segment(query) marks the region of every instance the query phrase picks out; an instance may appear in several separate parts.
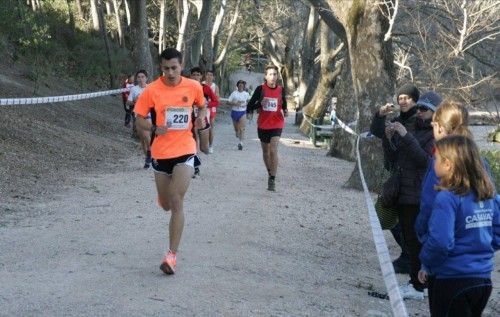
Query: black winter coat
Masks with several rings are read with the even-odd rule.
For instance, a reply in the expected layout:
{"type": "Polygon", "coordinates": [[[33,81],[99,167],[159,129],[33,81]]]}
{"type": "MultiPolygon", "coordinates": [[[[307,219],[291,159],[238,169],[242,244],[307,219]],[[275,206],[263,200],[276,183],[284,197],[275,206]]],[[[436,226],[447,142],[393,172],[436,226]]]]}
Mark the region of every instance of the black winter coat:
{"type": "Polygon", "coordinates": [[[418,205],[420,201],[421,188],[422,182],[426,172],[429,160],[432,155],[432,149],[434,145],[434,139],[431,124],[431,120],[422,120],[417,118],[416,113],[415,106],[406,113],[403,113],[399,116],[390,122],[398,121],[404,125],[408,132],[403,138],[396,132],[390,141],[385,135],[385,116],[381,117],[376,113],[372,121],[370,129],[372,134],[382,139],[382,143],[384,152],[384,165],[387,170],[392,170],[399,169],[400,173],[400,187],[398,203],[406,205],[418,205]]]}

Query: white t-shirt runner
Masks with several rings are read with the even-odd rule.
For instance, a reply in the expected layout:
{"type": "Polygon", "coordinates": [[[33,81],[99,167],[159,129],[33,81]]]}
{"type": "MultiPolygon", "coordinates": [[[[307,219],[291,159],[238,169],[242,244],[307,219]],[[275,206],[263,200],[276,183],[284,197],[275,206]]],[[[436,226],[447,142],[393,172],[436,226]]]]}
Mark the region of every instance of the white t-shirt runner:
{"type": "Polygon", "coordinates": [[[250,99],[250,95],[245,91],[239,92],[238,90],[234,90],[228,98],[230,102],[240,102],[238,106],[232,106],[232,110],[235,111],[246,111],[247,105],[248,100],[250,99]]]}
{"type": "MultiPolygon", "coordinates": [[[[137,85],[131,88],[130,93],[128,97],[127,101],[131,102],[135,105],[136,102],[138,97],[140,96],[145,88],[146,87],[141,87],[137,85]]],[[[148,116],[147,115],[146,119],[151,119],[151,115],[149,113],[148,116]]]]}
{"type": "Polygon", "coordinates": [[[135,104],[136,101],[139,96],[143,91],[145,88],[144,86],[144,88],[137,85],[132,87],[129,94],[127,102],[128,101],[132,102],[135,104]]]}

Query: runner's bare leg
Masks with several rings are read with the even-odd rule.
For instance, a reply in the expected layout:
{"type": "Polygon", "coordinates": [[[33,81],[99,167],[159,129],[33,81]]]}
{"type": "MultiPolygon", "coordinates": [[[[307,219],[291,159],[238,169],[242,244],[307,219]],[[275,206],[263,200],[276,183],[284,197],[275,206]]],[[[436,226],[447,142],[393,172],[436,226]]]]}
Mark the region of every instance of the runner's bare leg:
{"type": "Polygon", "coordinates": [[[186,165],[178,165],[174,167],[172,176],[164,175],[159,173],[155,173],[155,179],[157,187],[160,204],[165,211],[171,210],[171,216],[169,226],[169,242],[170,250],[177,253],[184,226],[184,219],[183,204],[184,196],[187,191],[193,172],[193,168],[186,165]]]}
{"type": "Polygon", "coordinates": [[[271,172],[269,173],[273,176],[276,176],[277,172],[278,164],[278,146],[280,138],[279,136],[271,137],[271,141],[269,145],[269,168],[271,172]]]}
{"type": "Polygon", "coordinates": [[[271,171],[271,167],[270,150],[270,143],[267,143],[261,142],[261,145],[263,154],[263,158],[266,168],[269,172],[271,171]]]}

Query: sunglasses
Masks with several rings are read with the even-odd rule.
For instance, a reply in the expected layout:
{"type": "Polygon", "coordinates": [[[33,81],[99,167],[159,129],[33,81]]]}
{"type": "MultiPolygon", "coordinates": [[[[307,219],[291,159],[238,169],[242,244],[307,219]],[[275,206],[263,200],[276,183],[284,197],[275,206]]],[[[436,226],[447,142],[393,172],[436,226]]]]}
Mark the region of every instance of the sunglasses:
{"type": "Polygon", "coordinates": [[[421,112],[425,112],[429,110],[431,110],[425,106],[416,106],[416,110],[421,112]]]}

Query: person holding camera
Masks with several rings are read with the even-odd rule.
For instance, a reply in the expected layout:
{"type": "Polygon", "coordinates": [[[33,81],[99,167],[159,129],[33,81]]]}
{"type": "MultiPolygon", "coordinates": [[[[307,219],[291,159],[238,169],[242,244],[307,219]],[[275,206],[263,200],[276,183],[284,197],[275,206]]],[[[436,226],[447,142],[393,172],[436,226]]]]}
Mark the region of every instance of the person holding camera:
{"type": "MultiPolygon", "coordinates": [[[[419,90],[412,84],[405,84],[397,90],[396,97],[398,105],[387,104],[381,107],[375,115],[372,121],[371,130],[372,134],[382,139],[384,155],[384,167],[397,175],[397,190],[395,202],[395,206],[398,212],[401,237],[397,236],[397,230],[391,230],[396,240],[409,255],[409,264],[410,282],[400,288],[402,298],[424,300],[424,285],[418,279],[418,272],[420,268],[419,254],[421,246],[417,238],[414,226],[419,210],[419,206],[422,180],[425,174],[428,162],[431,157],[434,141],[431,123],[432,115],[436,108],[441,102],[441,97],[432,91],[425,94],[425,102],[418,103],[420,95],[419,90]],[[386,120],[387,115],[400,108],[399,116],[391,120],[386,120]]],[[[393,263],[397,272],[397,260],[393,263]]]]}

